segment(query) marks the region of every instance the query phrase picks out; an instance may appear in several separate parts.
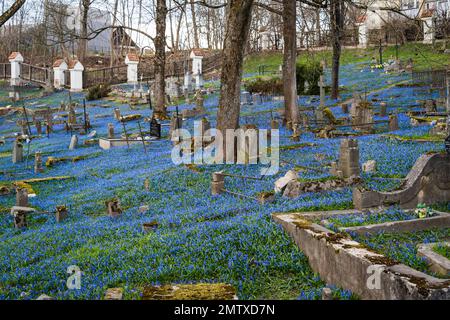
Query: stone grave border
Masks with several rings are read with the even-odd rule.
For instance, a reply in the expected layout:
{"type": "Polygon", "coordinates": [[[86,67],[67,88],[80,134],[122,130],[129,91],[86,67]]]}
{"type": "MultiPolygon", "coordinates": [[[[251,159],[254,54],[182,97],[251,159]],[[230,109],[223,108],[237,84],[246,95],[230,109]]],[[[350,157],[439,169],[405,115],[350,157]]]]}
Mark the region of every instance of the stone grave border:
{"type": "Polygon", "coordinates": [[[450,241],[444,241],[437,243],[425,243],[418,245],[417,252],[418,250],[418,256],[424,257],[427,262],[428,262],[430,270],[444,276],[450,277],[450,260],[436,252],[432,249],[435,245],[442,244],[450,247],[450,241]]]}
{"type": "Polygon", "coordinates": [[[294,213],[276,213],[271,215],[274,221],[281,224],[286,231],[294,240],[298,246],[308,258],[310,266],[326,282],[350,290],[363,299],[400,300],[450,300],[450,280],[436,278],[394,261],[363,246],[342,233],[336,233],[310,220],[321,219],[336,215],[355,213],[358,210],[344,210],[342,211],[294,213]],[[375,270],[379,270],[380,284],[379,288],[370,289],[368,285],[374,277],[375,270]]]}
{"type": "MultiPolygon", "coordinates": [[[[441,228],[450,227],[450,214],[444,212],[434,211],[435,216],[419,219],[391,221],[382,223],[349,227],[342,227],[338,228],[339,232],[343,232],[351,234],[355,233],[359,235],[372,235],[381,232],[392,233],[396,233],[427,230],[433,228],[441,228]]],[[[345,212],[337,215],[345,215],[356,214],[366,215],[368,214],[357,210],[356,212],[345,212]]],[[[328,227],[324,219],[320,219],[324,222],[320,224],[328,227]]],[[[333,215],[324,214],[323,217],[329,217],[333,215]]],[[[382,209],[376,211],[381,213],[382,209]]],[[[414,210],[405,210],[411,212],[414,210]]]]}

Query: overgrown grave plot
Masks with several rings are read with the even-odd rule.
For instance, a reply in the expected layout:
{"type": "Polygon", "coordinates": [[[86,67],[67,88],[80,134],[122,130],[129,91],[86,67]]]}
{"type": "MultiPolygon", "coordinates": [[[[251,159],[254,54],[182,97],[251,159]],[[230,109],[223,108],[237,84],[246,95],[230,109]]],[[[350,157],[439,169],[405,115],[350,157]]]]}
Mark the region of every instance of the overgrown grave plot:
{"type": "MultiPolygon", "coordinates": [[[[322,278],[329,283],[336,284],[355,293],[364,299],[448,299],[448,289],[450,285],[450,280],[433,277],[418,270],[412,269],[417,266],[405,259],[395,260],[397,243],[389,242],[389,235],[385,238],[385,233],[381,233],[374,236],[382,248],[385,244],[386,252],[370,246],[371,240],[370,235],[365,242],[364,238],[350,235],[342,231],[336,233],[320,224],[315,223],[315,221],[329,220],[337,216],[361,214],[354,210],[348,211],[336,211],[283,214],[273,214],[274,220],[282,225],[287,232],[292,236],[299,247],[308,257],[310,264],[314,271],[319,273],[322,278]],[[376,268],[380,268],[378,284],[374,286],[370,276],[376,268]]],[[[436,232],[440,239],[447,237],[450,228],[443,226],[437,231],[432,231],[434,227],[430,225],[430,229],[422,232],[436,232]]],[[[403,234],[390,231],[394,238],[403,234]]],[[[412,235],[417,235],[421,232],[414,231],[412,235]]]]}

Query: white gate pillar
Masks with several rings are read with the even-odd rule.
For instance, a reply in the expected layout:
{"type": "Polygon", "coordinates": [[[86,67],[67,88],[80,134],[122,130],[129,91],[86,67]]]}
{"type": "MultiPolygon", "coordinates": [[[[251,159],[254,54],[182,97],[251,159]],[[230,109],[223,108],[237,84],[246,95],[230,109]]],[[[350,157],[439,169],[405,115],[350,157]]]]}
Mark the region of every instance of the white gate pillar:
{"type": "Polygon", "coordinates": [[[9,61],[11,65],[11,74],[10,85],[12,86],[16,85],[20,85],[21,81],[21,64],[24,60],[22,55],[18,52],[12,52],[8,58],[9,61]]]}
{"type": "Polygon", "coordinates": [[[431,15],[430,17],[426,17],[422,18],[423,24],[423,30],[424,38],[423,43],[425,44],[429,44],[433,43],[434,35],[433,17],[431,15]]]}
{"type": "Polygon", "coordinates": [[[71,88],[70,86],[70,91],[74,92],[78,92],[83,90],[83,76],[84,66],[77,60],[71,60],[69,64],[70,78],[71,88]]]}
{"type": "Polygon", "coordinates": [[[127,66],[127,82],[130,83],[134,83],[134,84],[138,83],[138,70],[139,58],[136,54],[128,53],[125,59],[125,63],[127,66]]]}
{"type": "Polygon", "coordinates": [[[61,88],[65,86],[65,71],[68,70],[68,66],[66,62],[62,59],[59,59],[54,62],[53,66],[54,76],[54,87],[57,88],[61,88]]]}

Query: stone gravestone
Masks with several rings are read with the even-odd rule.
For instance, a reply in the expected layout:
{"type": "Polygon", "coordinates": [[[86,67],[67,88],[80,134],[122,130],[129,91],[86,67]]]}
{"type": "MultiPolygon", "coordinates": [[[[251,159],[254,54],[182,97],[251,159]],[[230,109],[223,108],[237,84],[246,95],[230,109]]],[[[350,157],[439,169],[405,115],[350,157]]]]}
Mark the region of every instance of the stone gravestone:
{"type": "Polygon", "coordinates": [[[349,111],[348,104],[345,103],[341,105],[342,112],[344,113],[348,113],[349,111]]]}
{"type": "Polygon", "coordinates": [[[24,135],[30,135],[27,124],[26,120],[19,119],[16,123],[21,129],[21,134],[24,135]]]}
{"type": "Polygon", "coordinates": [[[427,113],[433,113],[437,111],[437,105],[435,100],[429,99],[425,101],[425,109],[427,113]]]}
{"type": "Polygon", "coordinates": [[[14,225],[16,229],[19,229],[27,227],[27,213],[35,211],[33,210],[35,209],[24,207],[18,206],[14,206],[11,210],[11,214],[13,215],[14,219],[14,225]]]}
{"type": "Polygon", "coordinates": [[[380,111],[379,116],[381,117],[385,117],[387,114],[387,103],[385,102],[381,102],[380,105],[380,111]]]}
{"type": "Polygon", "coordinates": [[[67,218],[68,214],[68,211],[66,206],[65,205],[61,205],[56,207],[56,211],[55,216],[56,220],[58,223],[62,221],[67,218]]]}
{"type": "Polygon", "coordinates": [[[196,94],[196,110],[200,113],[205,113],[206,111],[204,105],[204,98],[202,93],[201,90],[198,90],[196,94]]]}
{"type": "Polygon", "coordinates": [[[108,139],[114,139],[114,125],[112,123],[108,123],[108,139]]]}
{"type": "Polygon", "coordinates": [[[69,150],[74,150],[76,147],[78,143],[78,139],[77,135],[73,135],[71,138],[70,144],[69,146],[69,150]]]}
{"type": "Polygon", "coordinates": [[[389,116],[389,121],[388,123],[389,131],[394,131],[399,130],[398,117],[398,115],[397,114],[393,114],[389,116]]]}
{"type": "Polygon", "coordinates": [[[27,207],[29,206],[28,197],[28,192],[26,188],[22,188],[18,187],[16,189],[16,206],[23,207],[27,207]]]}
{"type": "Polygon", "coordinates": [[[122,210],[120,206],[120,203],[118,199],[111,199],[113,200],[106,201],[107,211],[109,216],[111,217],[115,217],[119,216],[122,212],[122,210]]]}
{"type": "Polygon", "coordinates": [[[218,195],[222,193],[224,189],[224,175],[221,173],[223,172],[214,172],[212,178],[211,187],[211,191],[212,195],[218,195]]]}
{"type": "Polygon", "coordinates": [[[359,152],[358,141],[353,139],[342,139],[339,152],[339,159],[337,163],[335,162],[332,163],[331,174],[343,178],[348,178],[352,176],[360,176],[359,159],[359,152]]]}
{"type": "Polygon", "coordinates": [[[241,103],[245,105],[251,105],[252,103],[252,97],[250,93],[246,91],[243,91],[241,94],[241,103]]]}
{"type": "Polygon", "coordinates": [[[258,105],[262,103],[262,98],[260,93],[254,93],[252,94],[253,104],[258,105]]]}
{"type": "Polygon", "coordinates": [[[121,113],[119,108],[115,108],[114,111],[114,118],[119,121],[121,120],[121,113]]]}
{"type": "Polygon", "coordinates": [[[154,137],[161,138],[161,124],[154,118],[152,118],[150,122],[150,136],[154,137]]]}
{"type": "Polygon", "coordinates": [[[12,160],[13,163],[18,163],[23,161],[23,146],[22,142],[20,138],[16,138],[13,145],[12,160]]]}
{"type": "Polygon", "coordinates": [[[373,112],[372,107],[368,101],[362,101],[358,103],[352,109],[351,119],[352,117],[352,125],[355,130],[359,130],[371,132],[373,128],[373,112]]]}
{"type": "Polygon", "coordinates": [[[40,151],[38,151],[35,153],[35,157],[34,172],[37,173],[41,173],[45,170],[43,170],[42,161],[42,156],[40,151]]]}

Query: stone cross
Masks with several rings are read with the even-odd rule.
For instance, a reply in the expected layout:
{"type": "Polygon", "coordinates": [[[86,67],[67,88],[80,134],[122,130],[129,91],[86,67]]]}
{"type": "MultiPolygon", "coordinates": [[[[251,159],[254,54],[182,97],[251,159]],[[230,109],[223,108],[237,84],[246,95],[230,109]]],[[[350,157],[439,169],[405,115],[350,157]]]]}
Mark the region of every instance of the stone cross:
{"type": "Polygon", "coordinates": [[[41,173],[43,172],[42,161],[42,156],[40,151],[37,151],[35,154],[35,159],[34,172],[37,173],[41,173]]]}
{"type": "Polygon", "coordinates": [[[14,163],[18,163],[23,161],[23,145],[19,138],[16,138],[13,145],[12,162],[14,163]]]}

